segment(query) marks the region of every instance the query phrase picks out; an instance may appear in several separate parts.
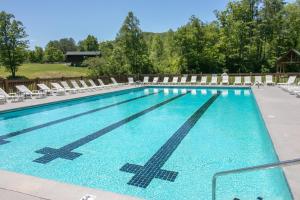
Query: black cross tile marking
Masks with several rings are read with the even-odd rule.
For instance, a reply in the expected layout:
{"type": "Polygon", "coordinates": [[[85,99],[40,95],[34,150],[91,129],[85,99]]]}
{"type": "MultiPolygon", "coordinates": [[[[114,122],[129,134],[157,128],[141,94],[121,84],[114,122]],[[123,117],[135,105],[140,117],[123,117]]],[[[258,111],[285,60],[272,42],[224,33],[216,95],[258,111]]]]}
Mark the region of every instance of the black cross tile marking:
{"type": "Polygon", "coordinates": [[[58,149],[47,147],[44,148],[36,151],[36,153],[44,154],[43,156],[33,161],[39,163],[44,164],[48,163],[58,158],[69,159],[67,160],[72,160],[80,156],[81,154],[73,152],[71,151],[90,142],[98,138],[127,123],[156,109],[162,106],[183,96],[187,94],[180,94],[166,100],[137,113],[130,116],[124,119],[110,125],[98,131],[79,139],[58,149]]]}
{"type": "Polygon", "coordinates": [[[135,164],[130,164],[128,163],[122,166],[120,170],[126,172],[136,174],[132,178],[127,184],[138,187],[145,188],[149,185],[154,178],[156,178],[169,181],[174,182],[179,172],[169,171],[161,169],[165,163],[176,149],[185,137],[194,126],[201,117],[210,106],[218,97],[221,93],[219,92],[214,95],[204,104],[195,112],[188,119],[168,140],[146,163],[143,167],[135,164]]]}
{"type": "Polygon", "coordinates": [[[130,102],[139,99],[144,98],[148,96],[154,95],[156,93],[151,93],[137,97],[129,99],[116,103],[105,106],[95,109],[91,110],[81,113],[67,117],[52,121],[39,125],[28,128],[13,132],[0,136],[0,145],[6,144],[10,142],[5,140],[6,139],[20,135],[33,131],[39,129],[47,127],[53,125],[70,120],[76,118],[93,113],[110,108],[116,106],[130,102]]]}

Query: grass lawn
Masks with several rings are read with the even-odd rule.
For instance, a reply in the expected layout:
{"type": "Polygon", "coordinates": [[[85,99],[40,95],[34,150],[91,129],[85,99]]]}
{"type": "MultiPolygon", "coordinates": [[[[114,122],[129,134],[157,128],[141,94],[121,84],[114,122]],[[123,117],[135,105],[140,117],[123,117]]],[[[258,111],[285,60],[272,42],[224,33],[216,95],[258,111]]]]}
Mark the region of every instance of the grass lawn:
{"type": "MultiPolygon", "coordinates": [[[[20,66],[18,71],[17,72],[17,76],[23,76],[30,79],[33,78],[47,78],[60,77],[65,76],[63,77],[80,76],[85,76],[89,73],[87,68],[79,67],[71,67],[64,64],[39,64],[33,63],[35,64],[23,64],[23,66],[20,66]]],[[[6,71],[4,67],[0,67],[0,77],[5,78],[9,76],[11,74],[6,71]]]]}

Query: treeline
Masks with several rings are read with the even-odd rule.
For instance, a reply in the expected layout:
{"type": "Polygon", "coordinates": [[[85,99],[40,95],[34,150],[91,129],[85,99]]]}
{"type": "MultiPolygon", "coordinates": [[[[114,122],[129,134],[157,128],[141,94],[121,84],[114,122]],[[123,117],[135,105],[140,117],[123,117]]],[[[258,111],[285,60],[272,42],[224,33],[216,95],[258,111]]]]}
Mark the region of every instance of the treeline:
{"type": "MultiPolygon", "coordinates": [[[[93,74],[104,75],[102,74],[141,73],[213,73],[226,71],[234,73],[239,72],[274,72],[276,69],[276,59],[291,48],[300,49],[300,0],[287,4],[281,0],[240,0],[228,3],[225,10],[216,12],[217,20],[210,23],[203,23],[199,18],[192,16],[186,24],[174,31],[170,30],[165,33],[144,33],[139,27],[139,21],[131,12],[126,18],[115,40],[100,43],[99,48],[103,55],[102,58],[90,59],[84,63],[91,68],[93,74]]],[[[291,68],[295,71],[299,70],[299,68],[291,68]]]]}
{"type": "Polygon", "coordinates": [[[40,46],[29,52],[28,61],[33,62],[63,62],[66,51],[92,51],[101,50],[102,57],[87,60],[84,64],[91,68],[91,73],[99,75],[108,74],[156,73],[207,73],[228,71],[229,72],[274,72],[276,68],[276,59],[291,48],[300,49],[300,0],[287,4],[282,0],[241,0],[229,2],[225,10],[215,12],[217,20],[209,23],[205,23],[195,16],[190,17],[188,23],[175,30],[170,30],[164,33],[146,33],[141,30],[139,21],[131,11],[126,18],[115,40],[98,43],[97,37],[91,35],[77,44],[71,37],[55,41],[51,41],[46,45],[44,53],[40,46]]]}
{"type": "MultiPolygon", "coordinates": [[[[24,60],[31,62],[63,62],[65,52],[70,51],[101,51],[101,57],[88,59],[82,64],[89,67],[92,75],[128,74],[145,73],[170,73],[174,74],[187,73],[208,73],[229,72],[233,73],[242,72],[274,72],[276,68],[276,59],[291,48],[300,49],[300,0],[297,0],[293,3],[286,3],[282,0],[231,0],[223,11],[216,11],[216,21],[205,23],[195,16],[191,16],[188,22],[176,30],[170,30],[164,33],[149,33],[141,31],[139,19],[130,11],[115,39],[111,41],[99,42],[95,36],[90,35],[85,39],[77,43],[71,38],[65,38],[49,42],[45,48],[37,47],[33,50],[27,50],[27,43],[25,30],[21,22],[15,20],[13,15],[1,11],[0,16],[0,63],[12,72],[13,78],[18,68],[24,60]]],[[[299,68],[290,68],[294,71],[299,71],[299,68]]]]}
{"type": "Polygon", "coordinates": [[[37,47],[36,46],[34,50],[28,50],[27,55],[27,61],[33,63],[41,63],[45,62],[49,63],[60,62],[64,62],[65,58],[64,54],[65,55],[67,51],[97,51],[99,50],[99,46],[98,41],[96,37],[91,35],[88,35],[86,39],[79,41],[77,45],[75,41],[73,38],[63,38],[59,40],[50,41],[46,46],[45,49],[41,48],[42,47],[37,47]]]}

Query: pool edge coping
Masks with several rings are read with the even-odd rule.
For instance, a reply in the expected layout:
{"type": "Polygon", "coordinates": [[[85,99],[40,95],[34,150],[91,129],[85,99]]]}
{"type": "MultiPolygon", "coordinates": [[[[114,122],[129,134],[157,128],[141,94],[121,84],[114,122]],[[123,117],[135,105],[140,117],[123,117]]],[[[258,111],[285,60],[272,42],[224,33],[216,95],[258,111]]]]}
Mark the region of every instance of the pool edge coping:
{"type": "Polygon", "coordinates": [[[164,85],[146,84],[142,84],[138,85],[137,84],[133,85],[129,85],[121,86],[115,88],[111,88],[105,89],[98,91],[93,91],[97,93],[90,92],[71,94],[66,95],[62,96],[48,96],[47,98],[43,99],[28,99],[22,102],[18,102],[14,103],[9,102],[5,104],[1,105],[0,103],[0,114],[17,111],[19,110],[40,107],[55,104],[79,100],[94,97],[109,94],[116,92],[119,92],[133,89],[144,88],[162,88],[166,87],[169,88],[180,87],[189,89],[190,88],[195,88],[224,89],[251,89],[251,86],[239,85],[187,85],[189,84],[183,85],[164,85]],[[35,101],[33,105],[20,105],[28,102],[25,101],[35,101]],[[42,100],[49,100],[50,97],[57,97],[61,99],[51,99],[50,100],[45,102],[42,100]],[[6,109],[1,106],[6,106],[4,105],[12,106],[6,109]]]}

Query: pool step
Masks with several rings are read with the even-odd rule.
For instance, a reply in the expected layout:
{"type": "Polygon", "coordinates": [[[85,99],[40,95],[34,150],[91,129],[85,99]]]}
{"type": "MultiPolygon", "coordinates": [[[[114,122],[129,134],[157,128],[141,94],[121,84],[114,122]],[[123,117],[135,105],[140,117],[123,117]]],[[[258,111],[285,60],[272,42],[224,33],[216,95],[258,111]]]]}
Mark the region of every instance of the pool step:
{"type": "MultiPolygon", "coordinates": [[[[257,199],[255,200],[263,200],[263,198],[261,197],[257,197],[257,199]]],[[[235,200],[242,200],[238,198],[237,198],[232,199],[235,200]]]]}

